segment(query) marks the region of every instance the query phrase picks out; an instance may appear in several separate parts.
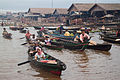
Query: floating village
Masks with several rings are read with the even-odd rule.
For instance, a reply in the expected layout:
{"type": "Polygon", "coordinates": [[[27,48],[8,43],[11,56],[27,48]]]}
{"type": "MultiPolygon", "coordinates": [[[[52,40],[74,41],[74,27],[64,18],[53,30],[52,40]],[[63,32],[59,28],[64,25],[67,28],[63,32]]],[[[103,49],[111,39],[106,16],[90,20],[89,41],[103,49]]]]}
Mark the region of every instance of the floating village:
{"type": "Polygon", "coordinates": [[[0,61],[3,66],[0,66],[0,78],[3,80],[16,80],[20,80],[20,78],[23,80],[80,80],[119,80],[120,78],[120,51],[120,3],[74,3],[66,8],[29,8],[27,12],[12,12],[8,11],[0,14],[0,34],[1,32],[0,40],[1,48],[0,50],[3,57],[2,57],[0,61]],[[15,74],[10,76],[9,74],[15,74]],[[1,74],[4,76],[3,78],[1,74]]]}

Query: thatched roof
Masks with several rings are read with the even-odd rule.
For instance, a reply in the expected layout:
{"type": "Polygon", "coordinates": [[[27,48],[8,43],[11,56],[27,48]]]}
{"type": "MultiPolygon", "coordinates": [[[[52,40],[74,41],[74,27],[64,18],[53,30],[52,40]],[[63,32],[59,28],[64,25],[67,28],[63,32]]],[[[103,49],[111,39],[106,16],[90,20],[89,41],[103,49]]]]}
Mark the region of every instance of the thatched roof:
{"type": "Polygon", "coordinates": [[[68,12],[73,6],[79,11],[89,11],[90,8],[94,6],[94,4],[92,3],[76,3],[72,4],[70,8],[69,7],[68,12]]]}
{"type": "Polygon", "coordinates": [[[54,12],[55,8],[29,8],[28,13],[34,13],[47,14],[52,14],[54,12]]]}
{"type": "Polygon", "coordinates": [[[120,3],[100,3],[96,4],[98,5],[102,8],[106,10],[120,10],[120,3]]]}
{"type": "Polygon", "coordinates": [[[67,8],[56,8],[54,12],[58,11],[56,12],[59,14],[67,14],[68,13],[67,8]]]}

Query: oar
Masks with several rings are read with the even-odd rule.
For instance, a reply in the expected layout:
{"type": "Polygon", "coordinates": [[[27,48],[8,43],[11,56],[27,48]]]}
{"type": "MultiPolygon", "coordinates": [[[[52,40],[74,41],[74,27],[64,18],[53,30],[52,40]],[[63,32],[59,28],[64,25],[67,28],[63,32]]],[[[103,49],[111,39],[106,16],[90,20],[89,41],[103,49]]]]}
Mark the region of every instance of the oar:
{"type": "Polygon", "coordinates": [[[80,51],[84,51],[86,49],[87,45],[88,44],[84,45],[83,45],[81,49],[80,50],[80,51]]]}
{"type": "Polygon", "coordinates": [[[26,37],[23,37],[19,39],[24,39],[26,37]]]}
{"type": "Polygon", "coordinates": [[[28,63],[32,62],[28,60],[28,61],[23,62],[18,64],[18,66],[28,63]]]}
{"type": "Polygon", "coordinates": [[[57,40],[61,38],[51,38],[51,40],[56,39],[57,39],[57,40]]]}
{"type": "Polygon", "coordinates": [[[24,44],[20,44],[22,45],[26,45],[28,43],[22,43],[24,44]]]}

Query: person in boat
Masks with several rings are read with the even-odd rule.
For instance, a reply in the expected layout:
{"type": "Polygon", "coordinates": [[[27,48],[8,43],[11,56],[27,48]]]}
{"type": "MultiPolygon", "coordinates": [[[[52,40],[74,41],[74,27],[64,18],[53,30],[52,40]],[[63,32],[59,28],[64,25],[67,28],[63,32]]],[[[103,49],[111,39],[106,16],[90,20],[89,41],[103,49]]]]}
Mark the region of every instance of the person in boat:
{"type": "Polygon", "coordinates": [[[86,33],[85,32],[83,29],[82,32],[80,35],[80,40],[82,43],[88,41],[90,38],[90,36],[86,33]]]}
{"type": "Polygon", "coordinates": [[[2,21],[1,26],[4,26],[4,23],[2,21]]]}
{"type": "Polygon", "coordinates": [[[40,43],[36,42],[34,44],[30,46],[30,50],[33,50],[31,52],[31,56],[34,56],[37,52],[38,47],[39,48],[43,48],[38,44],[40,43]]]}
{"type": "Polygon", "coordinates": [[[45,44],[50,45],[51,45],[51,39],[50,41],[49,36],[45,36],[45,44]]]}
{"type": "Polygon", "coordinates": [[[120,31],[119,29],[116,33],[116,36],[119,37],[120,37],[120,31]]]}
{"type": "Polygon", "coordinates": [[[31,38],[31,41],[34,43],[37,41],[36,38],[35,34],[33,34],[31,38]]]}
{"type": "Polygon", "coordinates": [[[64,35],[65,36],[70,36],[70,34],[67,29],[64,35]]]}
{"type": "Polygon", "coordinates": [[[29,33],[29,29],[26,34],[25,35],[25,36],[28,42],[29,40],[30,42],[30,37],[33,35],[29,33]]]}
{"type": "Polygon", "coordinates": [[[60,34],[62,34],[63,28],[63,24],[61,24],[60,27],[60,34]]]}
{"type": "Polygon", "coordinates": [[[4,35],[8,34],[7,30],[5,29],[7,28],[3,28],[3,35],[4,35]]]}
{"type": "Polygon", "coordinates": [[[74,34],[75,34],[74,37],[74,41],[76,42],[80,42],[80,38],[81,30],[77,31],[75,31],[74,34]]]}
{"type": "Polygon", "coordinates": [[[89,31],[86,27],[85,29],[85,33],[89,34],[89,31]]]}
{"type": "Polygon", "coordinates": [[[40,30],[40,31],[44,31],[45,30],[43,25],[40,30]]]}
{"type": "Polygon", "coordinates": [[[37,53],[35,55],[35,60],[44,60],[45,59],[45,55],[42,49],[43,48],[37,48],[37,53]]]}

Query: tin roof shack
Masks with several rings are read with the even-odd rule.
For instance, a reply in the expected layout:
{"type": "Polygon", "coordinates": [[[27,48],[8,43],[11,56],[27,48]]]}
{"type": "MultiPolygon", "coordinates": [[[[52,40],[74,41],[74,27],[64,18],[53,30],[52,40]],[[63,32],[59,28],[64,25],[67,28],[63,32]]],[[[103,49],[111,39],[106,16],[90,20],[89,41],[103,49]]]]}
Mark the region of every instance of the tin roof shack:
{"type": "Polygon", "coordinates": [[[65,8],[56,8],[54,12],[53,13],[53,17],[55,17],[55,22],[58,23],[66,23],[66,19],[68,16],[68,11],[67,10],[69,9],[65,8]]]}
{"type": "Polygon", "coordinates": [[[79,23],[79,20],[74,20],[74,19],[78,19],[81,18],[83,22],[86,22],[88,19],[87,18],[91,17],[91,13],[89,11],[94,5],[93,3],[75,3],[71,5],[70,8],[68,9],[68,12],[70,16],[69,19],[70,21],[69,22],[73,24],[79,25],[78,24],[82,24],[81,22],[79,23]],[[72,22],[72,19],[74,22],[72,22]],[[75,22],[75,23],[74,23],[75,22]]]}

